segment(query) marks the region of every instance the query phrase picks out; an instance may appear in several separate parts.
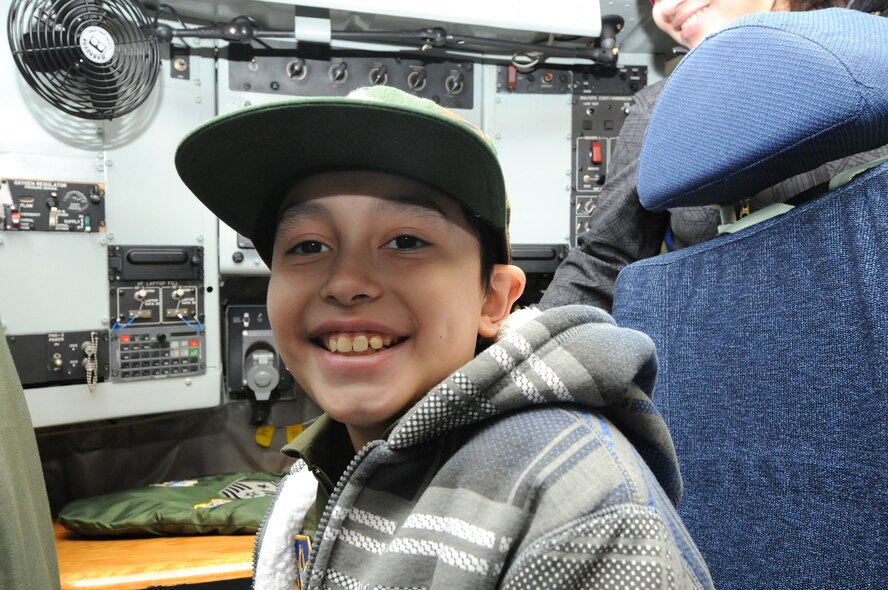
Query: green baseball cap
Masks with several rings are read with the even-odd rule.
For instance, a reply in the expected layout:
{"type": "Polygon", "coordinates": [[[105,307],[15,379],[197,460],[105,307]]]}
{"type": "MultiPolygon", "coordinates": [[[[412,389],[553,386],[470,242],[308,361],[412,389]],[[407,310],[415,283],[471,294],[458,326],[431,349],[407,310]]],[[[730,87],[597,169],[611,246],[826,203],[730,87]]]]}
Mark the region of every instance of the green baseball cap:
{"type": "Polygon", "coordinates": [[[181,142],[174,157],[177,171],[188,188],[222,221],[252,241],[263,261],[271,267],[275,231],[282,197],[295,181],[315,173],[340,169],[368,170],[397,174],[426,183],[452,196],[493,230],[498,239],[497,263],[510,262],[508,230],[509,208],[502,171],[491,140],[468,121],[433,102],[390,87],[378,86],[357,89],[344,97],[299,97],[245,108],[214,118],[190,132],[181,142]]]}

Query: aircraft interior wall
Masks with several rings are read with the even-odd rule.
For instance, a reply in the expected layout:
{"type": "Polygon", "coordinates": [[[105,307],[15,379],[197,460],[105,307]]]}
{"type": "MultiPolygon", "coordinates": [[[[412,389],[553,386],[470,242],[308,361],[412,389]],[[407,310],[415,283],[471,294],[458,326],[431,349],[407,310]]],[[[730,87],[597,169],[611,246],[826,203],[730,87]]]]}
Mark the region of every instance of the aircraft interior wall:
{"type": "MultiPolygon", "coordinates": [[[[28,10],[26,1],[1,0],[0,13],[10,16],[0,53],[0,319],[18,370],[37,435],[53,512],[74,499],[165,480],[223,471],[283,469],[289,462],[277,452],[291,432],[318,415],[280,361],[263,307],[268,271],[247,240],[212,216],[185,188],[172,166],[176,145],[189,130],[216,115],[248,105],[307,95],[342,95],[359,86],[385,83],[438,101],[481,127],[493,139],[502,161],[512,208],[511,238],[515,262],[529,274],[529,289],[521,303],[536,301],[596,205],[616,139],[635,92],[661,79],[670,54],[668,41],[653,35],[646,1],[596,6],[587,28],[596,35],[550,33],[553,26],[576,27],[570,2],[554,2],[544,16],[548,29],[533,30],[527,17],[512,30],[463,22],[460,4],[435,6],[428,15],[355,13],[317,3],[309,10],[291,3],[171,1],[168,8],[144,4],[147,38],[138,42],[157,54],[155,77],[124,79],[98,75],[98,90],[71,81],[85,74],[62,49],[48,48],[49,64],[26,57],[48,28],[61,26],[65,13],[27,14],[14,24],[11,9],[28,10]],[[568,47],[564,54],[540,61],[532,51],[496,47],[441,48],[370,41],[335,32],[413,29],[434,26],[509,41],[568,47]],[[289,31],[289,37],[247,41],[160,35],[158,24],[171,31],[223,25],[243,16],[255,27],[289,31]],[[620,18],[616,41],[621,50],[614,63],[596,62],[598,30],[620,18]],[[144,97],[122,115],[112,110],[141,87],[144,97]],[[28,82],[23,67],[39,82],[56,86],[41,94],[28,82]]],[[[107,6],[135,5],[128,0],[106,0],[107,6]]]]}

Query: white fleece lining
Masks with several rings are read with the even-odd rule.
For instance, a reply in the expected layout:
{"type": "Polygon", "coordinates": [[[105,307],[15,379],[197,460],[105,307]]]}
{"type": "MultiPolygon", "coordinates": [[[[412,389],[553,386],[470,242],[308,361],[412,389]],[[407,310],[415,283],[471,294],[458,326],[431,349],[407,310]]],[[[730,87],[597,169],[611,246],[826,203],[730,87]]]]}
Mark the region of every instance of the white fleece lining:
{"type": "Polygon", "coordinates": [[[496,341],[500,341],[514,331],[533,320],[543,313],[540,309],[533,307],[528,307],[517,310],[511,313],[501,324],[496,337],[496,341]]]}
{"type": "Polygon", "coordinates": [[[279,488],[271,512],[266,519],[262,535],[262,543],[259,548],[254,575],[254,590],[293,590],[297,574],[295,562],[294,536],[301,533],[304,516],[315,500],[318,482],[300,459],[292,468],[290,474],[279,488]]]}

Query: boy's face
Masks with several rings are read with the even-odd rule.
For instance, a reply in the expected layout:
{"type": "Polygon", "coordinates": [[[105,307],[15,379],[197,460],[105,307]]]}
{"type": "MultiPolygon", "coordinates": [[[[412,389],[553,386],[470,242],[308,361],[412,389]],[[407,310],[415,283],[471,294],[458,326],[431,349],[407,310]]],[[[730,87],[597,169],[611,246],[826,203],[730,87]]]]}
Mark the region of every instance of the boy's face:
{"type": "Polygon", "coordinates": [[[476,339],[481,328],[485,295],[481,280],[480,243],[455,200],[430,186],[396,175],[365,171],[340,171],[317,174],[297,182],[286,196],[276,234],[268,296],[268,311],[277,344],[289,370],[312,399],[333,418],[347,425],[354,442],[356,433],[368,432],[375,437],[422,395],[474,356],[476,339]]]}

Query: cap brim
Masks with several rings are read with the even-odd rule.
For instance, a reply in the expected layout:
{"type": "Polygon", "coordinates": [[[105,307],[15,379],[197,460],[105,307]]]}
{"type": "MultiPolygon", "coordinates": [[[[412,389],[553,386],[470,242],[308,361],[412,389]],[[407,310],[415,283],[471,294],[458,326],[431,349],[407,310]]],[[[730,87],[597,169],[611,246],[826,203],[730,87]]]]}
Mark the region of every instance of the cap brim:
{"type": "MultiPolygon", "coordinates": [[[[176,154],[175,163],[180,177],[198,198],[225,223],[252,241],[262,259],[271,267],[275,228],[281,200],[286,190],[298,179],[317,172],[340,169],[370,170],[402,175],[428,184],[454,197],[496,230],[504,232],[507,225],[505,189],[501,169],[493,152],[476,133],[439,115],[432,115],[390,104],[342,97],[318,97],[271,103],[237,111],[214,119],[191,132],[181,143],[176,154]]],[[[498,260],[508,261],[508,252],[497,252],[498,260]]]]}

